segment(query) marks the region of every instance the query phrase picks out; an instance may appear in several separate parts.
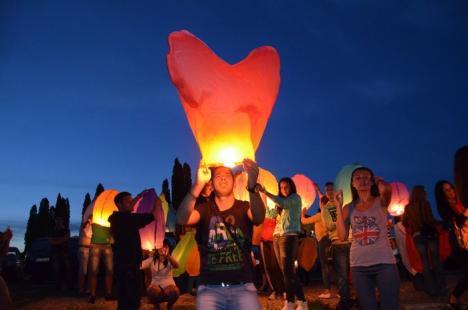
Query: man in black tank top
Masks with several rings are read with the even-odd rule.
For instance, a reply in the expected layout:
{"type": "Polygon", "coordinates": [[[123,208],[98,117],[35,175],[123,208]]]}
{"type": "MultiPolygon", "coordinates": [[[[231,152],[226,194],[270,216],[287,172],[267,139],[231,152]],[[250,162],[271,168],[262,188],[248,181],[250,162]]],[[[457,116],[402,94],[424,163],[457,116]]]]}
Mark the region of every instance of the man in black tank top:
{"type": "Polygon", "coordinates": [[[194,226],[197,228],[196,239],[200,252],[200,285],[197,292],[197,309],[261,309],[253,279],[253,268],[251,256],[251,242],[253,227],[262,223],[265,215],[265,207],[258,193],[258,187],[256,183],[258,176],[258,167],[255,162],[247,159],[244,162],[244,169],[248,175],[248,187],[250,198],[250,202],[236,200],[233,193],[234,181],[234,176],[230,168],[224,167],[208,168],[203,166],[199,167],[195,183],[181,204],[177,212],[177,224],[194,226]],[[196,201],[205,184],[211,180],[214,190],[214,198],[202,204],[195,206],[196,201]]]}

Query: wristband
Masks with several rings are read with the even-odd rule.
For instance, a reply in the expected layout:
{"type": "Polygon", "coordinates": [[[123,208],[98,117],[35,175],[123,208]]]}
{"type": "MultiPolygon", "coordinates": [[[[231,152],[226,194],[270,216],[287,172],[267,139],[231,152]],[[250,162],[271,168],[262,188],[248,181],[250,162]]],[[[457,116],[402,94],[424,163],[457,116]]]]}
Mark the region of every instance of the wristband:
{"type": "Polygon", "coordinates": [[[248,192],[255,194],[259,192],[258,186],[261,184],[257,183],[251,188],[250,188],[247,186],[246,188],[248,192]]]}

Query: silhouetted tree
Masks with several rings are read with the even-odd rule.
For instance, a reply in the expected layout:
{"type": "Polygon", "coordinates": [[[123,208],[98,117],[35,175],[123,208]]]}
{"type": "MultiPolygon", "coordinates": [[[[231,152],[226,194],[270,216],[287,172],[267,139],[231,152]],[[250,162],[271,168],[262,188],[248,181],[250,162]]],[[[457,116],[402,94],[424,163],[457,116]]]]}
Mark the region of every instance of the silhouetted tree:
{"type": "Polygon", "coordinates": [[[37,237],[48,237],[50,234],[51,230],[51,226],[50,209],[49,202],[47,198],[43,198],[40,203],[37,219],[38,221],[38,229],[36,238],[37,237]]]}
{"type": "Polygon", "coordinates": [[[172,203],[175,210],[177,210],[184,197],[185,193],[184,171],[182,166],[178,159],[179,158],[176,158],[174,163],[172,175],[171,179],[172,191],[172,203]]]}
{"type": "Polygon", "coordinates": [[[93,199],[93,200],[97,198],[104,190],[104,187],[100,182],[97,186],[93,199]]]}
{"type": "Polygon", "coordinates": [[[166,199],[169,205],[171,205],[171,194],[170,192],[168,179],[164,179],[163,183],[162,184],[162,191],[160,192],[164,193],[166,199]]]}
{"type": "Polygon", "coordinates": [[[184,197],[191,188],[192,185],[191,170],[190,166],[186,163],[185,162],[183,166],[184,182],[184,189],[183,194],[184,197]]]}
{"type": "Polygon", "coordinates": [[[26,252],[29,248],[31,244],[32,241],[36,238],[37,238],[38,230],[37,220],[38,214],[36,205],[33,205],[30,210],[28,219],[27,226],[24,238],[25,247],[24,251],[26,252]]]}
{"type": "Polygon", "coordinates": [[[91,198],[89,193],[86,193],[82,208],[82,218],[84,214],[85,213],[87,208],[91,203],[91,198]]]}

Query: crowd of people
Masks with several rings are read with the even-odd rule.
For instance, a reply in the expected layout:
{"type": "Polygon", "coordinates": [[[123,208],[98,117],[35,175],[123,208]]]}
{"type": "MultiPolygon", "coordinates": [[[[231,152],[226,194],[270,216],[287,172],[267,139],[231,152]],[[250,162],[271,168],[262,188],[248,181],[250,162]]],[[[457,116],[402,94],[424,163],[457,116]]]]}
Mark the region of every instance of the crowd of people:
{"type": "MultiPolygon", "coordinates": [[[[199,166],[194,183],[177,210],[176,219],[178,224],[195,230],[195,238],[200,256],[200,275],[189,279],[189,291],[196,295],[197,309],[261,309],[255,284],[258,270],[262,271],[264,281],[271,291],[270,299],[284,300],[284,309],[308,309],[307,299],[298,275],[297,261],[302,225],[312,224],[317,244],[323,287],[318,297],[325,300],[332,297],[332,285],[335,284],[339,297],[338,309],[350,309],[356,307],[366,310],[381,309],[399,309],[400,277],[395,254],[398,249],[403,256],[418,256],[420,264],[412,274],[419,273],[423,283],[422,287],[430,296],[442,296],[455,309],[460,308],[460,299],[468,284],[468,208],[468,168],[468,146],[457,151],[455,163],[455,184],[443,179],[435,185],[436,205],[443,222],[435,220],[425,187],[420,185],[413,187],[403,215],[393,219],[399,224],[389,222],[388,208],[392,191],[391,186],[367,167],[358,167],[351,173],[350,186],[353,201],[344,205],[342,190],[335,190],[333,182],[325,183],[323,193],[318,185],[314,184],[319,200],[319,210],[314,216],[307,216],[294,182],[289,176],[279,180],[277,196],[266,190],[264,184],[258,183],[259,168],[255,162],[247,159],[243,163],[243,169],[248,175],[247,188],[249,201],[236,200],[233,192],[236,176],[231,168],[199,166]],[[445,280],[443,258],[440,249],[444,241],[440,237],[444,230],[450,231],[451,249],[465,273],[451,292],[445,280]],[[403,231],[416,252],[403,255],[411,250],[396,247],[391,241],[389,232],[395,224],[403,231]],[[252,256],[254,226],[263,224],[259,247],[261,269],[257,268],[252,256]],[[266,206],[266,197],[275,203],[275,207],[266,206]]],[[[139,230],[155,220],[161,201],[156,197],[152,213],[132,213],[141,194],[134,197],[128,192],[119,192],[114,200],[118,209],[109,218],[110,228],[91,223],[91,217],[83,219],[80,231],[78,252],[79,264],[78,286],[80,295],[87,295],[90,303],[96,302],[99,269],[102,264],[105,270],[105,299],[118,299],[118,309],[139,309],[141,292],[145,291],[150,302],[158,309],[161,303],[166,303],[170,310],[182,293],[173,278],[173,269],[179,268],[179,262],[171,255],[172,247],[166,239],[161,248],[150,251],[142,251],[139,230]],[[112,294],[114,281],[118,284],[117,297],[112,294]],[[144,269],[151,277],[145,281],[142,277],[144,269]]],[[[51,239],[53,262],[66,261],[64,245],[70,234],[60,218],[56,219],[51,239]]],[[[12,304],[6,283],[0,277],[0,305],[2,309],[10,309],[12,304]]],[[[12,231],[8,229],[0,234],[0,254],[4,256],[12,236],[12,231]]],[[[69,265],[54,263],[55,274],[68,273],[69,265]]]]}

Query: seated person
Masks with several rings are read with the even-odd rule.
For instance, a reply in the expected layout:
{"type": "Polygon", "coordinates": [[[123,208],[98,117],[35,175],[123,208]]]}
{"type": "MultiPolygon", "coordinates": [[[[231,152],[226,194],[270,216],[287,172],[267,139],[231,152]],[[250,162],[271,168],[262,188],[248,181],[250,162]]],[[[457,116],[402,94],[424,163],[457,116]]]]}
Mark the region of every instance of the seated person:
{"type": "Polygon", "coordinates": [[[153,255],[142,261],[141,269],[150,268],[152,280],[147,290],[147,296],[154,305],[155,309],[159,309],[159,304],[163,302],[167,302],[167,309],[170,310],[178,298],[180,294],[179,290],[174,281],[172,272],[173,268],[178,268],[179,264],[170,254],[169,241],[164,240],[162,248],[158,249],[153,255]]]}

